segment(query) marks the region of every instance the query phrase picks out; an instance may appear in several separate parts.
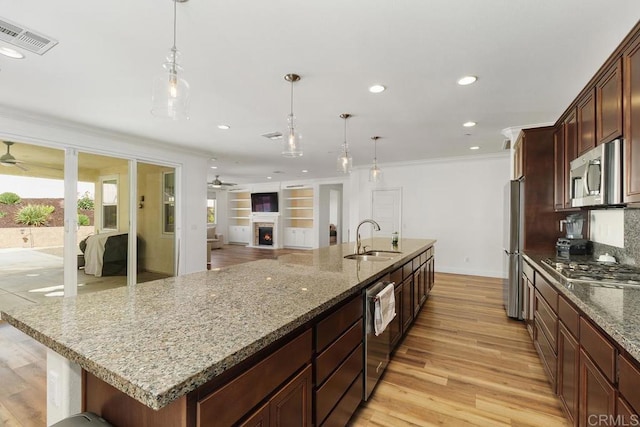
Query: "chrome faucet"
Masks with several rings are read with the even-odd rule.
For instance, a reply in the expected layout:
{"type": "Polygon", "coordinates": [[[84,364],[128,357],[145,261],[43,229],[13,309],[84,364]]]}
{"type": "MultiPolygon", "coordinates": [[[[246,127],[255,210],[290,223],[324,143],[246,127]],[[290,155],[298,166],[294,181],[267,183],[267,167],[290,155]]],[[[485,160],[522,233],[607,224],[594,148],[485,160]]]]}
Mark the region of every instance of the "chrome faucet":
{"type": "Polygon", "coordinates": [[[356,244],[355,253],[360,255],[361,251],[361,239],[359,230],[361,225],[365,223],[369,223],[373,225],[375,231],[379,231],[380,227],[378,223],[372,219],[364,219],[358,224],[356,232],[356,244]]]}

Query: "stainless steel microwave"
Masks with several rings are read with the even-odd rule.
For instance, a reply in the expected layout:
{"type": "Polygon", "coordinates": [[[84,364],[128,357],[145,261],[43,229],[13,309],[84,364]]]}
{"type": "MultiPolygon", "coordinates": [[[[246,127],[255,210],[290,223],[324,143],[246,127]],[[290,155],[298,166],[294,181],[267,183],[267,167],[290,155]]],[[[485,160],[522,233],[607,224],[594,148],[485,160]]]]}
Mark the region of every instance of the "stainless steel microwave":
{"type": "Polygon", "coordinates": [[[610,142],[601,144],[570,162],[570,186],[572,207],[608,205],[618,205],[622,203],[622,142],[619,138],[610,142]]]}

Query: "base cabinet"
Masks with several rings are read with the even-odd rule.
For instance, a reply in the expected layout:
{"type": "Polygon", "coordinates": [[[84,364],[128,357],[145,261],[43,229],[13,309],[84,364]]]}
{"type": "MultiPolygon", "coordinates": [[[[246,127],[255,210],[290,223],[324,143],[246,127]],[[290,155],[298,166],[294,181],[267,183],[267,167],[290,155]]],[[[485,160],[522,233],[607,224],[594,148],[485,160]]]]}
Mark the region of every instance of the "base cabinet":
{"type": "Polygon", "coordinates": [[[615,414],[616,402],[617,396],[616,391],[612,385],[602,373],[584,350],[580,350],[580,392],[579,415],[579,426],[583,427],[598,425],[596,420],[603,416],[613,418],[615,414]]]}
{"type": "Polygon", "coordinates": [[[240,425],[244,427],[273,427],[296,426],[311,426],[312,405],[311,400],[311,384],[312,370],[310,364],[299,374],[287,384],[274,396],[265,404],[240,425]]]}
{"type": "Polygon", "coordinates": [[[558,335],[558,369],[557,390],[558,396],[573,426],[577,425],[578,417],[579,388],[580,360],[579,342],[569,331],[564,324],[560,321],[558,335]]]}

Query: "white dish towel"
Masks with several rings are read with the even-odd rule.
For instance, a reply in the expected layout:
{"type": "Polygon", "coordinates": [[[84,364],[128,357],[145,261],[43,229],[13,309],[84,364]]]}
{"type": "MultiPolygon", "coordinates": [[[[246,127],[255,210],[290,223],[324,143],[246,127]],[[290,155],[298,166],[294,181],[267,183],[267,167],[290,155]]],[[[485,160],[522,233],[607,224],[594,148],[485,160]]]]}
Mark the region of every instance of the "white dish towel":
{"type": "Polygon", "coordinates": [[[374,330],[376,337],[383,333],[385,329],[394,318],[396,316],[395,305],[395,300],[394,283],[390,283],[375,296],[374,309],[374,330]]]}

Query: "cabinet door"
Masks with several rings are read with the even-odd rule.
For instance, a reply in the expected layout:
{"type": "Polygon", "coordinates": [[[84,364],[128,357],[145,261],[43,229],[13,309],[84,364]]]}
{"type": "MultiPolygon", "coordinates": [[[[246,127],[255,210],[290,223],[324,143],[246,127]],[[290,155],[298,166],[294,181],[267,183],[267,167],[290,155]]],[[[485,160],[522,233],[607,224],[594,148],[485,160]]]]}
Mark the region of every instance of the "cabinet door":
{"type": "Polygon", "coordinates": [[[291,246],[295,246],[295,229],[290,227],[286,227],[284,230],[283,236],[284,242],[284,246],[290,247],[291,246]]]}
{"type": "Polygon", "coordinates": [[[578,417],[578,406],[579,366],[579,347],[576,337],[575,339],[562,322],[560,322],[558,336],[558,368],[557,389],[558,395],[573,425],[577,425],[578,417]]]}
{"type": "Polygon", "coordinates": [[[279,391],[269,402],[270,410],[270,421],[269,425],[272,427],[281,426],[311,426],[312,418],[312,397],[311,382],[312,370],[310,364],[299,374],[279,391]]]}
{"type": "Polygon", "coordinates": [[[564,207],[565,196],[564,192],[567,185],[565,182],[565,163],[566,165],[564,147],[564,125],[559,125],[554,132],[554,206],[555,210],[562,210],[564,207]]]}
{"type": "Polygon", "coordinates": [[[428,295],[428,287],[427,283],[428,269],[428,263],[426,262],[420,266],[421,272],[421,281],[420,285],[421,291],[421,302],[420,304],[422,308],[422,306],[426,300],[428,295]]]}
{"type": "Polygon", "coordinates": [[[429,265],[429,269],[428,284],[429,292],[433,289],[435,282],[435,258],[433,257],[428,261],[429,265]]]}
{"type": "Polygon", "coordinates": [[[624,121],[625,125],[624,134],[624,150],[623,154],[625,183],[624,188],[624,203],[640,202],[640,82],[640,36],[632,44],[628,50],[624,52],[623,58],[624,66],[623,74],[624,78],[624,87],[623,91],[624,99],[624,121]]]}
{"type": "Polygon", "coordinates": [[[535,292],[535,288],[533,282],[525,275],[522,276],[525,294],[524,292],[523,309],[523,317],[528,331],[531,338],[533,339],[534,334],[533,332],[534,324],[534,314],[535,292]]]}
{"type": "Polygon", "coordinates": [[[414,284],[413,289],[414,294],[413,299],[414,308],[413,311],[413,316],[416,317],[419,313],[421,305],[421,279],[422,275],[420,269],[419,269],[414,272],[413,279],[414,284]]]}
{"type": "Polygon", "coordinates": [[[406,333],[413,319],[413,283],[412,276],[410,276],[404,280],[402,287],[403,287],[402,296],[402,311],[403,333],[406,333]]]}
{"type": "Polygon", "coordinates": [[[257,410],[247,419],[238,426],[240,427],[269,427],[270,417],[270,406],[268,402],[257,410]]]}
{"type": "Polygon", "coordinates": [[[595,109],[595,88],[582,97],[578,104],[577,111],[578,135],[578,156],[593,148],[596,146],[596,132],[595,109]]]}
{"type": "Polygon", "coordinates": [[[616,420],[620,426],[629,426],[638,425],[639,420],[638,415],[624,399],[620,395],[617,400],[617,408],[616,413],[617,417],[616,420]]]}
{"type": "Polygon", "coordinates": [[[600,416],[611,416],[611,420],[615,413],[616,397],[616,391],[587,355],[581,348],[580,353],[580,386],[579,417],[579,426],[585,426],[597,425],[593,420],[600,416]]]}
{"type": "Polygon", "coordinates": [[[596,118],[597,144],[608,142],[622,135],[622,71],[621,60],[617,60],[611,67],[604,76],[600,79],[596,85],[596,118]]]}
{"type": "Polygon", "coordinates": [[[565,176],[564,181],[566,186],[564,192],[564,208],[572,208],[571,201],[570,162],[576,158],[577,158],[577,120],[576,111],[574,108],[564,121],[564,160],[565,158],[564,171],[565,176]]]}

